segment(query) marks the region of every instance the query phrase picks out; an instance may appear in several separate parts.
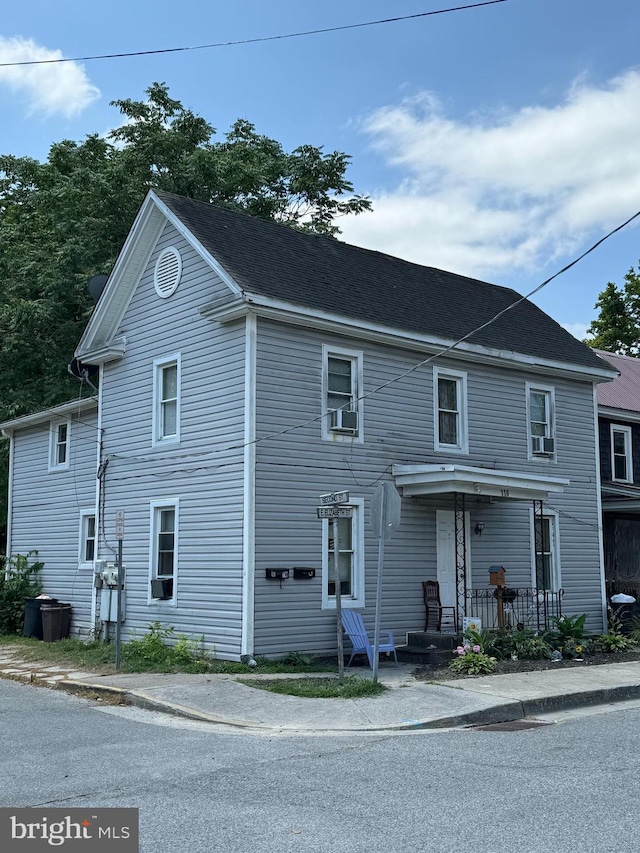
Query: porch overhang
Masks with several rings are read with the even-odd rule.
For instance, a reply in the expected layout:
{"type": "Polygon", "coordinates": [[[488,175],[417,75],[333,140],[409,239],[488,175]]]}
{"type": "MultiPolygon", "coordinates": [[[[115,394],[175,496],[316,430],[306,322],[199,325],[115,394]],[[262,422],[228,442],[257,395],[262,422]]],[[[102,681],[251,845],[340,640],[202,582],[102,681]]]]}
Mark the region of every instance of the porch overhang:
{"type": "Polygon", "coordinates": [[[392,471],[396,486],[404,496],[431,496],[456,493],[502,500],[539,500],[546,501],[551,493],[560,493],[570,484],[570,480],[534,474],[508,471],[453,464],[398,464],[393,466],[392,471]]]}
{"type": "Polygon", "coordinates": [[[629,513],[637,514],[640,509],[640,488],[634,486],[621,484],[606,483],[602,485],[602,508],[603,512],[629,513]]]}

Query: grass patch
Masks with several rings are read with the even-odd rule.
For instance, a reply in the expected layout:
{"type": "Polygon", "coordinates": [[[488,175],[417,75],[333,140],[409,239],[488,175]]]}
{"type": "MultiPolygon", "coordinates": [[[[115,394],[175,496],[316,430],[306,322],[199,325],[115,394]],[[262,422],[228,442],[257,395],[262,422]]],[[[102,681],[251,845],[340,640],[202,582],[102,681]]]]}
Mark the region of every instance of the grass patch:
{"type": "Polygon", "coordinates": [[[242,684],[276,693],[308,698],[360,698],[380,695],[388,689],[384,686],[369,679],[363,679],[356,676],[351,676],[346,678],[342,684],[336,679],[307,678],[295,679],[265,680],[254,680],[240,679],[242,684]]]}
{"type": "MultiPolygon", "coordinates": [[[[120,673],[154,672],[177,673],[244,674],[251,672],[270,674],[293,673],[334,672],[337,668],[335,660],[317,659],[294,652],[277,660],[257,658],[257,666],[252,668],[243,663],[217,660],[202,650],[197,642],[181,635],[174,635],[173,630],[163,628],[155,622],[146,634],[122,644],[120,673]]],[[[79,670],[91,670],[104,674],[115,673],[115,644],[100,641],[86,642],[73,638],[47,643],[34,639],[12,634],[0,636],[0,645],[12,646],[19,650],[20,657],[26,661],[37,661],[79,670]]]]}

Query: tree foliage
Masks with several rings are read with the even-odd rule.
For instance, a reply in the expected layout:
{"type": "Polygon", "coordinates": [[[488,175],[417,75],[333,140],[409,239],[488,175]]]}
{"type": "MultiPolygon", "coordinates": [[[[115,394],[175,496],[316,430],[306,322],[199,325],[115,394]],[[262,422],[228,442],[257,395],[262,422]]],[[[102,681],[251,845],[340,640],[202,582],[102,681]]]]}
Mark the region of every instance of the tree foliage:
{"type": "Polygon", "coordinates": [[[336,217],[370,210],[370,200],[355,193],[345,174],[351,158],[342,152],[323,153],[323,148],[305,144],[287,153],[278,141],[257,133],[252,123],[239,118],[221,141],[216,139],[213,126],[169,96],[167,85],[155,83],[146,90],[146,101],[126,99],[111,102],[122,113],[123,123],[105,137],[93,133],[80,142],[64,140],[51,146],[46,162],[8,155],[0,157],[0,421],[50,406],[79,394],[77,382],[69,376],[66,369],[92,308],[86,289],[87,280],[96,273],[109,273],[148,188],[157,188],[229,207],[315,233],[337,235],[336,217]]]}
{"type": "Polygon", "coordinates": [[[632,266],[624,277],[624,283],[622,287],[610,282],[600,294],[595,307],[599,310],[599,315],[591,324],[587,333],[592,336],[587,343],[593,347],[607,351],[625,355],[638,356],[640,352],[640,263],[637,273],[632,266]]]}

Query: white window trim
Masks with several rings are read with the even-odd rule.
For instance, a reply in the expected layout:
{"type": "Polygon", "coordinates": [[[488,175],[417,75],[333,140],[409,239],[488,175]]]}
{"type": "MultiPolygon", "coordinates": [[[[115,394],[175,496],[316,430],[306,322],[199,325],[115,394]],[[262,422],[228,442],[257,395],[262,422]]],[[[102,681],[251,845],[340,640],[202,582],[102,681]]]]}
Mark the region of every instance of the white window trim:
{"type": "Polygon", "coordinates": [[[98,542],[97,529],[97,520],[95,508],[88,508],[80,511],[79,541],[78,560],[79,569],[92,569],[94,562],[97,558],[97,546],[98,542]],[[92,561],[85,561],[87,522],[89,516],[94,517],[95,528],[94,545],[94,557],[92,561]]]}
{"type": "Polygon", "coordinates": [[[632,433],[632,427],[611,422],[610,427],[611,468],[611,476],[612,482],[616,482],[633,484],[632,433]],[[615,473],[614,436],[614,432],[622,432],[625,436],[625,455],[627,463],[627,473],[628,475],[626,479],[616,478],[615,473]]]}
{"type": "MultiPolygon", "coordinates": [[[[364,500],[360,498],[350,498],[349,505],[355,508],[353,520],[352,540],[354,547],[353,586],[353,596],[341,596],[341,606],[348,609],[365,608],[365,570],[364,547],[364,500]]],[[[336,605],[335,596],[330,596],[328,592],[329,579],[333,577],[333,560],[330,560],[328,551],[330,523],[328,519],[322,520],[322,610],[335,610],[336,605]]]]}
{"type": "Polygon", "coordinates": [[[152,446],[159,446],[172,445],[180,443],[181,403],[181,353],[176,353],[154,359],[153,364],[153,409],[152,446]],[[162,370],[175,364],[177,368],[176,434],[166,437],[162,437],[162,415],[161,406],[162,384],[162,370]]]}
{"type": "Polygon", "coordinates": [[[322,439],[338,443],[342,442],[353,443],[364,443],[364,407],[362,398],[363,390],[363,351],[354,350],[325,344],[322,348],[322,386],[321,409],[323,415],[322,420],[322,439]],[[351,360],[355,365],[356,388],[355,392],[356,398],[355,403],[358,416],[358,431],[357,435],[342,434],[334,432],[329,429],[329,416],[327,408],[328,386],[328,360],[330,356],[351,360]]]}
{"type": "MultiPolygon", "coordinates": [[[[552,588],[549,592],[558,592],[562,587],[562,577],[560,553],[559,524],[559,518],[558,513],[554,510],[544,508],[543,517],[549,519],[552,538],[553,567],[552,576],[552,588]]],[[[530,522],[531,567],[532,588],[536,589],[536,565],[535,516],[533,508],[529,508],[530,522]]]]}
{"type": "Polygon", "coordinates": [[[529,461],[547,463],[550,461],[556,462],[557,446],[556,423],[555,387],[532,382],[525,382],[526,409],[526,425],[527,457],[529,461]],[[531,418],[531,410],[530,399],[532,391],[538,391],[543,392],[549,395],[549,403],[550,407],[548,427],[548,433],[545,437],[554,438],[554,453],[547,456],[534,455],[532,451],[531,418]]]}
{"type": "Polygon", "coordinates": [[[71,418],[62,419],[58,418],[50,421],[49,428],[49,449],[48,472],[57,472],[69,470],[70,466],[71,450],[71,418]],[[58,427],[65,424],[67,428],[66,443],[66,458],[64,463],[56,463],[58,427]]]}
{"type": "Polygon", "coordinates": [[[467,372],[433,366],[433,407],[434,429],[434,448],[435,452],[451,453],[468,455],[469,451],[468,440],[467,388],[467,372]],[[459,437],[459,441],[454,445],[442,443],[439,439],[439,405],[438,384],[440,378],[456,380],[457,394],[459,437]]]}
{"type": "Polygon", "coordinates": [[[179,556],[179,498],[175,497],[151,500],[150,506],[149,565],[147,591],[147,603],[152,606],[159,606],[166,605],[176,607],[177,602],[179,556]],[[160,509],[175,509],[174,552],[173,593],[171,599],[154,599],[151,595],[151,580],[157,578],[156,572],[158,545],[158,518],[160,509]]]}

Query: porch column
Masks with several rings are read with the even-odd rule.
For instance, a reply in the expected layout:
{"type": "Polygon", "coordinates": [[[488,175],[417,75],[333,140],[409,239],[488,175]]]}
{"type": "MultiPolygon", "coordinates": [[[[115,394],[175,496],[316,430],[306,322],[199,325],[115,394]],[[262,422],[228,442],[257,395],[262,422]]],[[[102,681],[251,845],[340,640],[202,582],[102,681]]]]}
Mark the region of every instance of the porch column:
{"type": "Polygon", "coordinates": [[[458,629],[462,629],[462,618],[467,615],[467,588],[466,584],[467,572],[466,557],[467,553],[466,542],[465,507],[465,494],[454,492],[455,545],[456,573],[456,622],[458,629]]]}
{"type": "Polygon", "coordinates": [[[534,530],[535,568],[536,587],[535,594],[537,630],[544,629],[547,625],[547,601],[545,577],[544,546],[544,525],[543,500],[533,500],[534,530]]]}

